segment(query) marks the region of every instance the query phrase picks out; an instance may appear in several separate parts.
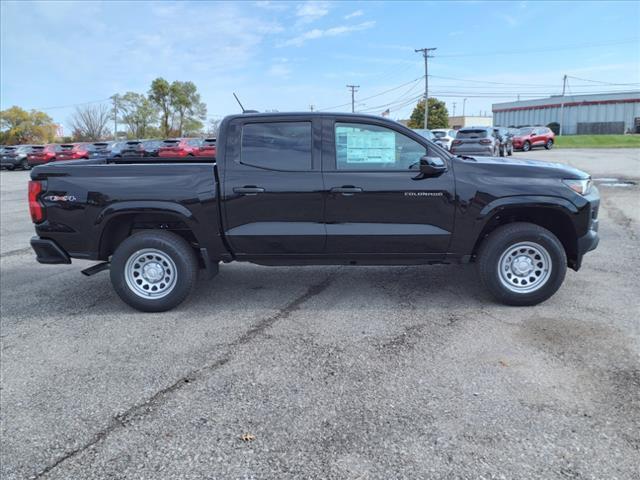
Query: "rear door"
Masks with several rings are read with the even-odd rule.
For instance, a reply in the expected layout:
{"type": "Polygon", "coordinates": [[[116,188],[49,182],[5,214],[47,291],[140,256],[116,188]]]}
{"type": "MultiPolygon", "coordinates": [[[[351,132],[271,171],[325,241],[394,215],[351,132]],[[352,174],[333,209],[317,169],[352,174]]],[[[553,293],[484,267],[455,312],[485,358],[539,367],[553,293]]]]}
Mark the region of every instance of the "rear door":
{"type": "Polygon", "coordinates": [[[235,254],[240,258],[256,258],[263,257],[322,254],[324,250],[326,234],[323,218],[323,182],[320,162],[321,158],[320,140],[321,120],[317,117],[296,115],[291,116],[235,118],[228,126],[221,182],[223,193],[223,214],[226,238],[235,254]]]}
{"type": "Polygon", "coordinates": [[[327,254],[341,256],[349,254],[379,255],[389,259],[405,256],[416,256],[428,258],[442,258],[447,251],[453,229],[454,215],[454,179],[448,155],[440,148],[413,132],[407,132],[388,123],[354,117],[343,119],[325,120],[325,142],[323,153],[325,183],[328,191],[325,217],[327,225],[327,254]],[[419,160],[426,154],[440,157],[450,168],[438,177],[423,178],[419,171],[419,160]]]}

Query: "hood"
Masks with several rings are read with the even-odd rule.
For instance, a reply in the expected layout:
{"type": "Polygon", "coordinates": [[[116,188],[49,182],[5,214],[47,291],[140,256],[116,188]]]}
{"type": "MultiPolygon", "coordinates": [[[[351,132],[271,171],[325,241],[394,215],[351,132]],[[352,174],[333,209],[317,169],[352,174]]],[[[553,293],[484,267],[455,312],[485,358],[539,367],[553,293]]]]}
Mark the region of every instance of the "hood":
{"type": "Polygon", "coordinates": [[[501,157],[487,157],[479,156],[472,159],[474,160],[458,158],[456,160],[463,162],[470,167],[475,164],[480,169],[495,172],[498,176],[502,171],[507,175],[538,178],[543,177],[549,178],[576,179],[582,179],[589,178],[590,174],[565,164],[560,163],[526,159],[521,159],[501,157]]]}

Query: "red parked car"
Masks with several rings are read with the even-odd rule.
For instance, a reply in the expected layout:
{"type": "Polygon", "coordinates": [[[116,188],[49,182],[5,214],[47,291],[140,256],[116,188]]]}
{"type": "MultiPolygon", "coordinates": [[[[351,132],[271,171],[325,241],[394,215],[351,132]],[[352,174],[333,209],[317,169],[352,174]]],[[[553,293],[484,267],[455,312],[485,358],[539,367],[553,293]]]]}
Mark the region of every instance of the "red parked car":
{"type": "Polygon", "coordinates": [[[64,144],[60,145],[60,149],[56,155],[56,160],[67,160],[84,159],[88,159],[90,155],[88,145],[87,143],[76,143],[72,144],[64,144]]]}
{"type": "Polygon", "coordinates": [[[217,149],[216,148],[216,138],[205,138],[201,145],[194,151],[194,155],[204,157],[215,157],[217,149]]]}
{"type": "Polygon", "coordinates": [[[56,160],[56,155],[60,150],[60,145],[54,144],[48,144],[46,145],[41,145],[33,146],[30,152],[27,156],[28,165],[32,167],[50,162],[56,160]]]}
{"type": "Polygon", "coordinates": [[[552,130],[547,127],[522,127],[512,139],[513,147],[514,149],[518,149],[526,152],[535,147],[543,147],[546,149],[551,149],[554,143],[555,135],[552,130]]]}
{"type": "Polygon", "coordinates": [[[158,157],[178,157],[195,156],[198,149],[202,142],[202,139],[198,138],[184,138],[180,139],[172,139],[164,140],[158,150],[158,157]]]}

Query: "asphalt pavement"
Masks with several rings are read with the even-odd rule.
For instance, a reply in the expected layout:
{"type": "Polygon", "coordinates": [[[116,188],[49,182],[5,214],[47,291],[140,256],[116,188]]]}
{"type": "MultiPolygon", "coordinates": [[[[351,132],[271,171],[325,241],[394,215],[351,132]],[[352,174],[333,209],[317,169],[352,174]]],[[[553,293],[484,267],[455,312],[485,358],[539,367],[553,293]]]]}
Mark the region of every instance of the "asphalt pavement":
{"type": "Polygon", "coordinates": [[[128,308],[113,292],[106,272],[86,278],[79,273],[89,262],[58,266],[38,265],[27,243],[33,232],[26,205],[27,172],[1,172],[0,179],[1,479],[257,479],[320,478],[353,479],[523,479],[636,479],[640,477],[640,189],[640,150],[635,149],[533,151],[515,156],[567,163],[594,173],[601,193],[600,247],[586,256],[580,272],[569,271],[560,291],[541,306],[518,308],[496,304],[479,285],[473,266],[345,267],[264,267],[247,264],[223,264],[216,279],[200,282],[191,297],[175,311],[145,315],[128,308]]]}

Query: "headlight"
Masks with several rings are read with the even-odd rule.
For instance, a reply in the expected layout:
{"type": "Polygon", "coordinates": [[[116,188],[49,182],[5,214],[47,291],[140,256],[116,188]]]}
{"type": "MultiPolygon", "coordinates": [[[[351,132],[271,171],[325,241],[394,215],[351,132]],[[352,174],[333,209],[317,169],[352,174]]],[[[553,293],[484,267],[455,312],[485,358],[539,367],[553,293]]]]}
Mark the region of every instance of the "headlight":
{"type": "Polygon", "coordinates": [[[564,179],[563,183],[577,193],[581,195],[586,195],[590,190],[592,183],[591,177],[587,179],[564,179]]]}

